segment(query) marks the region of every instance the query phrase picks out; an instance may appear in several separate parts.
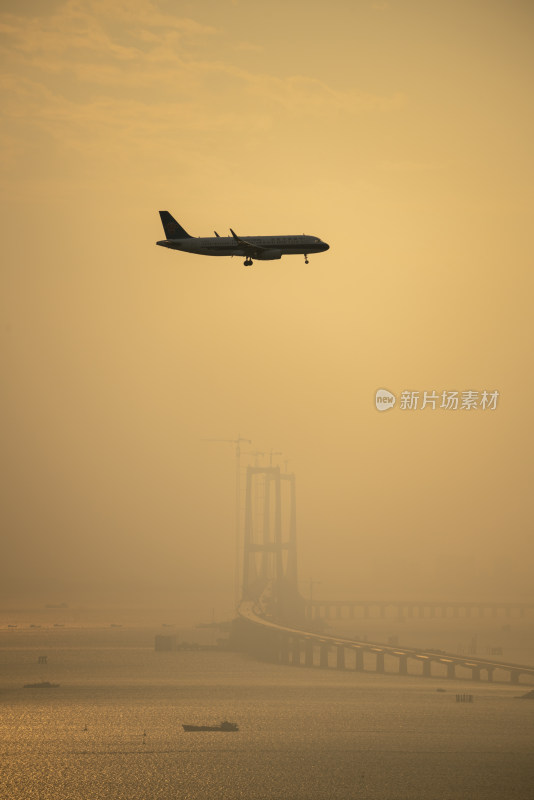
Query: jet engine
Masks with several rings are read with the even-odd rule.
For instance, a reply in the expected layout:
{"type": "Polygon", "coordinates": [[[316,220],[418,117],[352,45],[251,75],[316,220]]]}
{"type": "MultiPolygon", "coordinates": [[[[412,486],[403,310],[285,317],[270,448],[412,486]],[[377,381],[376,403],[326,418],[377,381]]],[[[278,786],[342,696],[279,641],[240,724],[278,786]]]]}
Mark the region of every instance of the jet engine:
{"type": "Polygon", "coordinates": [[[281,250],[275,249],[270,249],[259,252],[254,256],[255,260],[274,260],[279,259],[283,256],[281,250]]]}

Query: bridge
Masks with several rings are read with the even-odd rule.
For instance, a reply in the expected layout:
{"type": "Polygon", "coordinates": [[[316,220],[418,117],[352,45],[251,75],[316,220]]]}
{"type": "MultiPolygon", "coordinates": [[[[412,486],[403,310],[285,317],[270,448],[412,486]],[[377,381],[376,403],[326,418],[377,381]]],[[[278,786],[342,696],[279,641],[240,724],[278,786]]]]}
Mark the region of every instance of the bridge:
{"type": "Polygon", "coordinates": [[[408,601],[379,601],[361,600],[357,601],[309,601],[306,605],[306,617],[311,620],[323,619],[390,618],[402,619],[409,618],[450,618],[473,617],[482,618],[486,617],[501,618],[523,617],[529,611],[534,610],[534,603],[518,602],[478,602],[408,601]]]}
{"type": "Polygon", "coordinates": [[[434,618],[485,617],[521,617],[534,610],[534,603],[465,602],[307,601],[299,595],[297,579],[296,504],[295,475],[282,473],[279,467],[247,467],[246,484],[242,598],[238,606],[238,619],[234,622],[233,641],[260,658],[297,667],[313,667],[415,676],[531,685],[534,681],[534,666],[450,653],[439,650],[415,648],[351,639],[324,632],[324,620],[339,619],[402,617],[434,618]]]}

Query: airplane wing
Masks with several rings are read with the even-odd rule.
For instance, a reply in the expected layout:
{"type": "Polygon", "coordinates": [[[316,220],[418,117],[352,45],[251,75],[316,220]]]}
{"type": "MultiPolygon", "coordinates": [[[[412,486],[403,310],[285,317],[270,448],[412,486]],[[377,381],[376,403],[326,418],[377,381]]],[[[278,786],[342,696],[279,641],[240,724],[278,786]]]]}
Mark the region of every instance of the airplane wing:
{"type": "Polygon", "coordinates": [[[252,255],[256,253],[264,251],[270,249],[252,243],[240,237],[230,228],[230,230],[235,241],[243,248],[244,254],[248,254],[252,255]]]}

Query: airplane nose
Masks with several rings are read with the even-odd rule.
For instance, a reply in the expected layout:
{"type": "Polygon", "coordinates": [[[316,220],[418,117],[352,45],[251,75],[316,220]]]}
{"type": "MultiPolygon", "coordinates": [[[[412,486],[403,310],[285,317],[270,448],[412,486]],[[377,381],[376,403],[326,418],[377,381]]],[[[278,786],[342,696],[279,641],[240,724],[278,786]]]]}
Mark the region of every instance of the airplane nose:
{"type": "Polygon", "coordinates": [[[323,251],[325,251],[329,249],[329,245],[327,243],[323,242],[323,251]]]}

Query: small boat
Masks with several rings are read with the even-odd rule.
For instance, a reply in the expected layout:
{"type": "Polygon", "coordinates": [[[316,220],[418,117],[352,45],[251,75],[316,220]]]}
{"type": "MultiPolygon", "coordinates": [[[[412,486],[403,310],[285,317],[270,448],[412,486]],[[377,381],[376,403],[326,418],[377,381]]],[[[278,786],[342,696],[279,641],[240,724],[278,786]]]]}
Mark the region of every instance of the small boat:
{"type": "Polygon", "coordinates": [[[55,684],[48,681],[41,681],[43,682],[25,684],[23,688],[58,688],[60,684],[55,684]]]}
{"type": "Polygon", "coordinates": [[[225,721],[223,721],[220,725],[216,726],[194,725],[183,724],[184,731],[189,732],[207,731],[220,732],[233,732],[239,730],[237,723],[225,721]]]}

